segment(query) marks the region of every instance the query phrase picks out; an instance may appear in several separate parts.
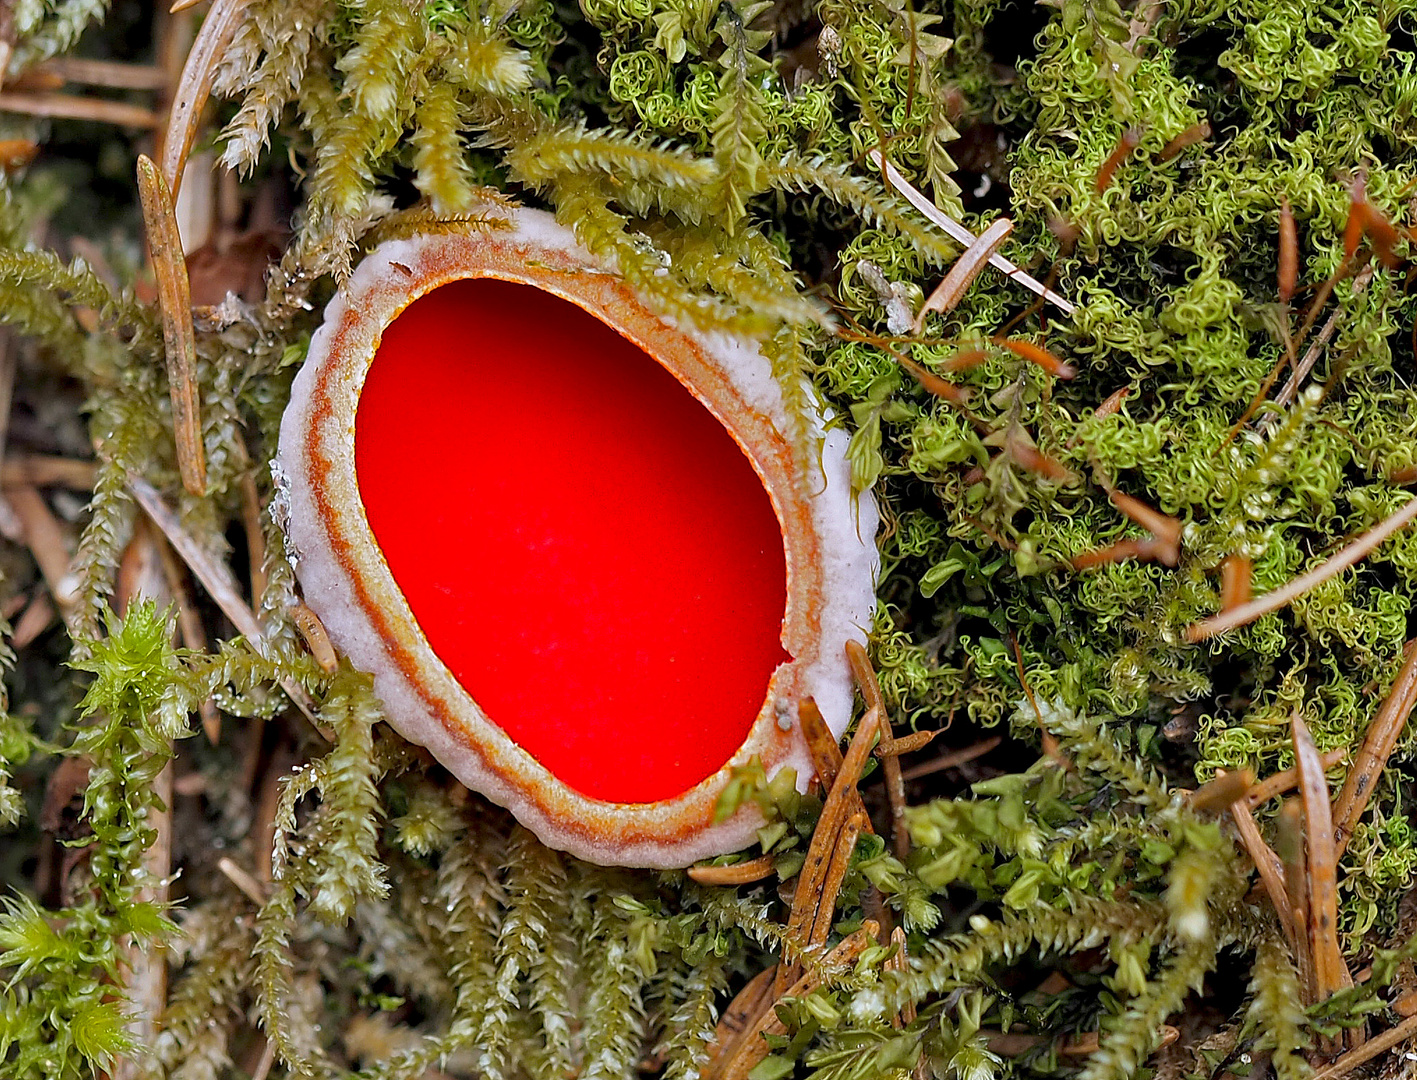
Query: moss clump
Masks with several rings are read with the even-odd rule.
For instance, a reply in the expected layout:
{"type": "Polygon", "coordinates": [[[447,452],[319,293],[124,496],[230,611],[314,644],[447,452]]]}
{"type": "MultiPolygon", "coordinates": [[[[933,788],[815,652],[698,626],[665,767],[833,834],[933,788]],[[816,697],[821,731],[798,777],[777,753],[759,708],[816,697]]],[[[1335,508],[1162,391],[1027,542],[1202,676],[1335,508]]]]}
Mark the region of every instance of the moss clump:
{"type": "MultiPolygon", "coordinates": [[[[1184,631],[1219,607],[1222,562],[1250,559],[1256,593],[1275,589],[1405,502],[1417,461],[1410,386],[1417,307],[1404,260],[1417,180],[1413,3],[1064,0],[1042,8],[984,0],[741,4],[683,0],[496,0],[475,9],[455,0],[251,0],[216,78],[227,109],[222,160],[246,173],[298,162],[304,179],[296,231],[260,302],[207,311],[197,333],[208,494],[181,495],[155,315],[88,269],[25,242],[44,176],[10,177],[0,217],[0,316],[84,392],[98,468],[66,616],[79,694],[60,701],[22,668],[0,731],[0,823],[34,814],[38,782],[64,756],[89,768],[74,836],[88,852],[53,911],[17,893],[0,916],[0,1072],[21,1079],[93,1075],[121,1057],[158,1076],[235,1076],[264,1036],[290,1075],[417,1078],[433,1067],[491,1078],[699,1074],[727,997],[774,955],[800,955],[771,886],[735,891],[587,866],[546,850],[387,731],[364,676],[322,672],[302,650],[289,615],[294,576],[267,510],[260,642],[229,636],[210,655],[174,651],[166,618],[149,606],[104,616],[134,523],[133,476],[169,493],[194,540],[220,559],[251,481],[268,507],[276,426],[319,306],[369,242],[402,230],[476,228],[479,206],[508,196],[545,205],[671,315],[759,334],[785,387],[815,386],[851,424],[855,479],[874,488],[888,520],[874,656],[896,725],[1002,728],[1015,757],[964,792],[930,781],[912,789],[914,852],[901,862],[873,835],[859,841],[834,929],[848,934],[883,903],[907,933],[907,965],[882,946],[778,1013],[783,1026],[751,1080],[859,1080],[926,1069],[960,1080],[1080,1069],[1087,1080],[1132,1076],[1217,965],[1251,972],[1187,1070],[1224,1072],[1241,1054],[1266,1053],[1284,1080],[1301,1076],[1315,1041],[1362,1022],[1405,977],[1398,903],[1417,862],[1409,820],[1411,736],[1403,738],[1340,868],[1343,949],[1354,966],[1376,957],[1371,981],[1304,1010],[1292,957],[1227,825],[1193,809],[1177,789],[1242,766],[1263,775],[1289,765],[1289,716],[1298,710],[1323,750],[1355,746],[1396,672],[1415,594],[1417,534],[1408,532],[1279,612],[1199,646],[1184,631]],[[1001,210],[1016,224],[1003,254],[1053,280],[1078,310],[1060,319],[990,272],[909,350],[928,369],[1010,328],[1078,369],[1064,382],[1002,348],[963,375],[968,411],[925,392],[889,348],[889,298],[917,307],[958,247],[894,195],[863,162],[875,147],[976,232],[1001,210]],[[153,785],[175,754],[210,787],[200,834],[272,876],[243,895],[203,851],[185,852],[180,903],[164,911],[147,858],[162,805],[153,785]],[[235,751],[177,744],[206,700],[283,731],[268,848],[253,847],[235,751]],[[1075,556],[1141,534],[1107,494],[1111,484],[1182,524],[1176,566],[1130,559],[1074,571],[1075,556]],[[158,1039],[137,1047],[122,1023],[135,949],[165,941],[173,965],[158,1039]],[[1332,276],[1310,387],[1265,403],[1232,433],[1332,276]],[[1398,230],[1395,268],[1344,246],[1355,181],[1398,230]],[[1298,221],[1301,290],[1292,313],[1276,297],[1281,206],[1298,221]],[[289,695],[308,696],[331,745],[293,718],[289,695]],[[1100,1032],[1091,1057],[1059,1056],[1063,1037],[1100,1032]],[[1141,134],[1104,185],[1098,175],[1129,129],[1141,134]],[[1071,768],[1033,754],[1049,731],[1071,768]],[[1062,993],[1036,992],[1044,968],[1067,975],[1062,993]]],[[[748,773],[733,790],[770,810],[761,841],[784,881],[795,876],[820,804],[748,773]]],[[[16,4],[17,66],[65,47],[99,4],[16,4]]]]}

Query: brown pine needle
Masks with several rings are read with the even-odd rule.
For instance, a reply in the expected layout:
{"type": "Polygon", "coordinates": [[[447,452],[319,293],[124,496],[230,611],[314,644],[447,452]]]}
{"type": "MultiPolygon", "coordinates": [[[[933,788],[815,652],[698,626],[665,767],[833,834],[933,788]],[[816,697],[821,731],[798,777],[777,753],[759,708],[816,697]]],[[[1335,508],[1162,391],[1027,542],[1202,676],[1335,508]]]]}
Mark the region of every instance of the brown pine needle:
{"type": "Polygon", "coordinates": [[[1334,806],[1338,855],[1342,854],[1370,800],[1379,776],[1396,746],[1417,700],[1417,642],[1408,647],[1406,659],[1389,693],[1367,731],[1334,806]]]}
{"type": "Polygon", "coordinates": [[[1284,197],[1281,202],[1279,233],[1278,280],[1278,294],[1281,304],[1287,308],[1293,296],[1297,284],[1298,270],[1298,246],[1296,225],[1288,198],[1284,197]]]}
{"type": "Polygon", "coordinates": [[[1195,144],[1210,138],[1212,131],[1211,126],[1208,121],[1202,121],[1189,127],[1166,143],[1156,156],[1157,163],[1164,163],[1171,160],[1184,150],[1195,144]]]}
{"type": "Polygon", "coordinates": [[[206,471],[196,371],[196,356],[188,276],[171,195],[154,162],[145,155],[138,156],[138,184],[161,310],[178,466],[184,486],[191,495],[202,496],[206,488],[206,471]]]}
{"type": "Polygon", "coordinates": [[[1128,128],[1123,134],[1117,146],[1100,167],[1095,177],[1094,186],[1096,193],[1101,194],[1110,184],[1117,170],[1127,157],[1129,157],[1139,144],[1143,133],[1143,128],[1134,126],[1128,128]]]}
{"type": "Polygon", "coordinates": [[[1279,857],[1264,841],[1245,800],[1241,799],[1231,804],[1231,812],[1241,839],[1260,877],[1261,882],[1274,908],[1282,931],[1292,953],[1297,955],[1299,948],[1299,935],[1296,927],[1286,885],[1284,864],[1279,857]]]}
{"type": "Polygon", "coordinates": [[[857,841],[862,831],[869,828],[869,817],[862,811],[856,811],[844,824],[837,837],[822,885],[819,899],[807,939],[809,945],[821,945],[829,937],[834,920],[837,898],[846,875],[849,870],[857,841]]]}
{"type": "Polygon", "coordinates": [[[922,332],[926,316],[933,311],[944,315],[954,309],[994,254],[1012,232],[1013,224],[1008,218],[998,218],[980,236],[971,243],[950,268],[945,277],[930,295],[915,318],[913,332],[918,335],[922,332]]]}
{"type": "Polygon", "coordinates": [[[1359,562],[1391,536],[1417,517],[1417,497],[1395,513],[1355,540],[1341,551],[1307,573],[1299,576],[1283,586],[1237,607],[1191,625],[1186,631],[1187,640],[1196,643],[1216,635],[1248,624],[1261,616],[1278,610],[1318,585],[1359,562]]]}
{"type": "Polygon", "coordinates": [[[55,456],[7,453],[0,465],[0,485],[8,488],[29,484],[37,487],[58,486],[78,491],[92,491],[97,474],[95,462],[55,456]]]}
{"type": "MultiPolygon", "coordinates": [[[[824,957],[820,965],[804,974],[781,993],[774,996],[773,1001],[786,997],[798,998],[806,996],[829,979],[844,973],[875,942],[878,925],[868,920],[861,928],[843,940],[824,957]]],[[[745,1080],[753,1068],[767,1056],[769,1048],[762,1036],[785,1034],[786,1028],[774,1009],[767,1007],[740,1037],[736,1051],[718,1076],[722,1080],[745,1080]]],[[[704,1074],[707,1080],[712,1080],[715,1072],[710,1068],[704,1074]]]]}
{"type": "Polygon", "coordinates": [[[1227,557],[1222,564],[1221,610],[1225,611],[1233,609],[1249,601],[1251,597],[1252,572],[1253,568],[1251,560],[1246,556],[1236,553],[1227,557]]]}
{"type": "Polygon", "coordinates": [[[1187,801],[1191,808],[1199,812],[1220,811],[1237,801],[1245,799],[1254,781],[1254,776],[1252,770],[1246,768],[1233,771],[1219,773],[1216,778],[1194,791],[1188,796],[1187,801]]]}
{"type": "MultiPolygon", "coordinates": [[[[1273,798],[1294,788],[1298,782],[1297,771],[1291,768],[1276,773],[1255,784],[1250,790],[1247,796],[1248,805],[1252,808],[1256,808],[1273,798]]],[[[1322,753],[1321,760],[1325,771],[1343,762],[1347,755],[1347,750],[1337,749],[1322,753]]]]}
{"type": "Polygon", "coordinates": [[[725,1064],[735,1056],[746,1035],[771,1002],[771,991],[778,969],[774,966],[761,971],[749,981],[724,1010],[717,1025],[713,1041],[707,1048],[709,1057],[704,1076],[713,1076],[720,1061],[725,1064]]]}
{"type": "Polygon", "coordinates": [[[912,360],[902,352],[891,349],[892,353],[903,368],[923,387],[929,392],[956,405],[965,405],[968,401],[968,393],[965,389],[934,374],[912,360]]]}
{"type": "Polygon", "coordinates": [[[1276,851],[1283,867],[1286,903],[1294,929],[1295,959],[1305,1004],[1316,1002],[1314,961],[1309,932],[1309,901],[1307,869],[1304,850],[1304,832],[1300,800],[1292,797],[1283,804],[1276,821],[1276,851]]]}
{"type": "Polygon", "coordinates": [[[1337,884],[1337,858],[1330,798],[1320,756],[1302,716],[1296,710],[1292,716],[1292,738],[1304,812],[1308,875],[1308,932],[1313,960],[1315,989],[1318,1000],[1324,1000],[1351,983],[1338,939],[1337,884]]]}
{"type": "Polygon", "coordinates": [[[880,739],[879,754],[883,762],[891,824],[892,851],[899,858],[904,859],[909,853],[910,843],[904,820],[906,807],[903,781],[897,746],[885,701],[875,672],[864,646],[850,638],[846,644],[846,652],[855,678],[868,708],[879,715],[880,739]]]}
{"type": "Polygon", "coordinates": [[[825,791],[833,787],[842,762],[842,754],[838,740],[830,731],[814,699],[809,697],[799,703],[799,719],[817,777],[825,791]]]}
{"type": "MultiPolygon", "coordinates": [[[[811,839],[803,865],[799,873],[787,927],[790,933],[804,938],[815,922],[818,907],[823,901],[823,886],[842,826],[855,813],[858,802],[856,787],[879,730],[880,710],[871,707],[861,720],[844,757],[842,766],[828,794],[811,839]]],[[[778,991],[797,974],[797,965],[782,965],[775,983],[778,991]]]]}
{"type": "Polygon", "coordinates": [[[757,882],[770,875],[774,869],[775,857],[771,855],[763,855],[756,858],[729,865],[707,865],[690,867],[687,872],[690,878],[700,884],[719,886],[735,886],[757,882]]]}

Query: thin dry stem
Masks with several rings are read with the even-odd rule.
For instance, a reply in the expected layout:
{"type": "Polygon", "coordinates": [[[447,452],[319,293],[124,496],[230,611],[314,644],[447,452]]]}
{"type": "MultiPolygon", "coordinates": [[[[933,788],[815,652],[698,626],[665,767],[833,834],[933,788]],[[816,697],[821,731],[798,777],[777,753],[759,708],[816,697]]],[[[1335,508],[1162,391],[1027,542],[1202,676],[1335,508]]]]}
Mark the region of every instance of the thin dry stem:
{"type": "Polygon", "coordinates": [[[1264,615],[1280,609],[1294,599],[1363,559],[1389,537],[1417,517],[1417,497],[1395,513],[1355,540],[1341,551],[1311,571],[1294,579],[1285,585],[1245,604],[1192,625],[1186,629],[1187,640],[1194,643],[1247,624],[1264,615]]]}
{"type": "Polygon", "coordinates": [[[158,114],[150,108],[104,99],[57,93],[29,93],[0,91],[0,112],[9,112],[48,118],[78,119],[134,128],[156,128],[160,121],[158,114]]]}
{"type": "Polygon", "coordinates": [[[994,736],[960,750],[951,752],[929,761],[915,766],[903,772],[902,776],[904,781],[912,781],[945,770],[959,767],[988,753],[1000,745],[1003,741],[1001,736],[994,736]]]}
{"type": "Polygon", "coordinates": [[[1309,1080],[1338,1080],[1385,1051],[1404,1042],[1417,1035],[1417,1016],[1412,1016],[1390,1029],[1370,1039],[1360,1047],[1341,1056],[1330,1065],[1312,1074],[1309,1080]]]}
{"type": "MultiPolygon", "coordinates": [[[[1256,808],[1269,800],[1294,788],[1298,782],[1297,770],[1291,768],[1275,773],[1254,785],[1250,790],[1247,797],[1248,805],[1252,808],[1256,808]]],[[[1347,750],[1336,749],[1322,753],[1321,760],[1325,771],[1343,762],[1347,756],[1347,750]]]]}

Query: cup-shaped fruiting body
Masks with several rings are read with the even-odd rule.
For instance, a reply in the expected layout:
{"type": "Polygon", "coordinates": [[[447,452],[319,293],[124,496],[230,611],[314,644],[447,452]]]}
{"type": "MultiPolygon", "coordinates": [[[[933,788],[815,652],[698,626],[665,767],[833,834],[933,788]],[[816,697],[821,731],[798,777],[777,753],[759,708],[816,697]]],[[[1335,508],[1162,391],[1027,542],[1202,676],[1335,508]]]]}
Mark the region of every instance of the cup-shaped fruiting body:
{"type": "Polygon", "coordinates": [[[810,696],[838,736],[848,723],[853,697],[844,643],[865,638],[875,601],[875,503],[851,493],[843,430],[827,427],[815,404],[798,416],[753,340],[699,331],[664,318],[542,211],[515,209],[493,228],[430,234],[384,243],[366,257],[327,308],[283,419],[278,464],[289,486],[288,533],[305,599],[351,662],[371,674],[392,726],[429,751],[462,782],[508,808],[547,844],[604,864],[673,868],[750,844],[762,817],[750,799],[722,821],[715,812],[734,768],[759,758],[769,775],[790,766],[804,786],[813,771],[799,722],[799,705],[810,696]]]}

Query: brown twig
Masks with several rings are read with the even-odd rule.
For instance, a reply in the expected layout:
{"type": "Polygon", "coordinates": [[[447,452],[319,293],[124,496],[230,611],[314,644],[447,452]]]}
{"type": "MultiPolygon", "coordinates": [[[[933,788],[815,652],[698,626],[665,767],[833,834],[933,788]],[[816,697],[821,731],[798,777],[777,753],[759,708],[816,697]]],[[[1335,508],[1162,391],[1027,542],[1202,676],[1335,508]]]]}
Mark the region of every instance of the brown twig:
{"type": "Polygon", "coordinates": [[[1417,701],[1417,642],[1408,647],[1405,661],[1397,676],[1389,693],[1367,731],[1334,806],[1337,852],[1341,856],[1370,800],[1378,778],[1391,755],[1417,701]]]}
{"type": "Polygon", "coordinates": [[[1390,1029],[1370,1039],[1360,1047],[1341,1056],[1330,1065],[1313,1073],[1309,1080],[1338,1080],[1385,1051],[1417,1035],[1417,1016],[1412,1016],[1390,1029]]]}
{"type": "Polygon", "coordinates": [[[1194,643],[1247,624],[1264,615],[1280,609],[1294,599],[1363,559],[1389,537],[1417,517],[1417,497],[1395,513],[1356,539],[1341,551],[1309,572],[1254,600],[1191,625],[1186,631],[1187,640],[1194,643]]]}
{"type": "Polygon", "coordinates": [[[52,74],[64,82],[118,89],[147,90],[160,90],[166,85],[163,71],[156,66],[67,56],[54,58],[34,67],[29,71],[52,74]]]}
{"type": "Polygon", "coordinates": [[[154,128],[158,126],[160,116],[151,108],[105,99],[57,93],[28,93],[0,91],[0,112],[9,112],[42,117],[85,120],[106,123],[121,127],[154,128]]]}
{"type": "MultiPolygon", "coordinates": [[[[879,729],[880,710],[872,708],[863,717],[843,759],[843,764],[824,803],[796,884],[791,911],[787,925],[789,933],[805,938],[817,921],[818,908],[835,905],[836,895],[827,896],[823,888],[841,829],[849,817],[855,817],[856,786],[879,729]]],[[[797,965],[780,965],[775,987],[779,994],[783,986],[797,975],[797,965]]]]}
{"type": "MultiPolygon", "coordinates": [[[[828,979],[842,972],[874,943],[878,926],[868,920],[864,926],[843,940],[825,956],[819,966],[805,973],[775,999],[806,996],[828,979]]],[[[754,1024],[744,1032],[736,1052],[721,1073],[721,1080],[746,1080],[747,1075],[767,1054],[769,1048],[762,1035],[783,1034],[786,1029],[774,1009],[768,1008],[761,1013],[754,1024]]]]}
{"type": "Polygon", "coordinates": [[[770,875],[774,871],[775,857],[769,853],[758,857],[730,865],[702,865],[690,867],[687,872],[690,878],[700,884],[719,886],[736,886],[756,882],[770,875]]]}
{"type": "Polygon", "coordinates": [[[6,455],[0,466],[0,485],[7,488],[31,484],[36,487],[59,486],[78,491],[92,491],[97,473],[93,462],[54,456],[23,454],[6,455]]]}
{"type": "Polygon", "coordinates": [[[154,162],[145,155],[139,155],[137,174],[148,242],[155,274],[163,329],[178,467],[185,488],[191,495],[202,496],[206,488],[205,452],[202,439],[194,331],[192,322],[189,282],[171,194],[154,162]]]}

